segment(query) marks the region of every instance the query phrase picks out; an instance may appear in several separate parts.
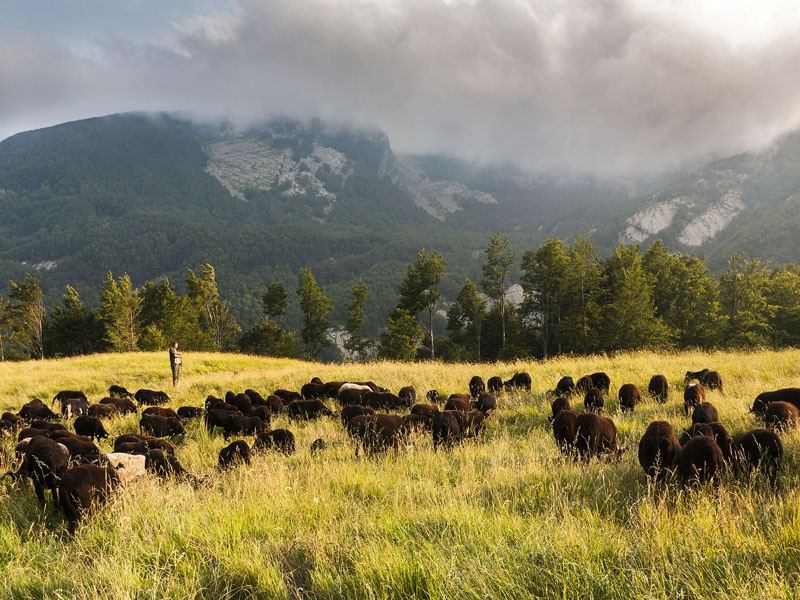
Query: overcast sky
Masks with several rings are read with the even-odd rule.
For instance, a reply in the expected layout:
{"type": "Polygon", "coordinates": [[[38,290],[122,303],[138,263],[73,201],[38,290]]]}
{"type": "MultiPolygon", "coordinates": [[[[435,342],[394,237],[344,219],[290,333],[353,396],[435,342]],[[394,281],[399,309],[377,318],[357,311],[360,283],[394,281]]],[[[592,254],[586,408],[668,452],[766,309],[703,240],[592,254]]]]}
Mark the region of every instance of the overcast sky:
{"type": "Polygon", "coordinates": [[[397,152],[443,152],[471,159],[515,162],[534,168],[559,168],[615,176],[650,174],[707,158],[758,148],[800,124],[800,3],[791,1],[667,0],[209,0],[0,0],[0,140],[17,132],[86,117],[125,111],[185,111],[204,118],[229,118],[242,125],[274,115],[317,118],[384,129],[397,152]]]}

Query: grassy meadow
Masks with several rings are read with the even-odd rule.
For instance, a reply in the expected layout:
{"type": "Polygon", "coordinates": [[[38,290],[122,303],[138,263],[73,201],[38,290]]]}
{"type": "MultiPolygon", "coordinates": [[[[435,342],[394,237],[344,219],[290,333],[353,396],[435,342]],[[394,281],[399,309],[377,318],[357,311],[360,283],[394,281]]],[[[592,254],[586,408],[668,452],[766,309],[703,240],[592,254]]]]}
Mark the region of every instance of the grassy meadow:
{"type": "MultiPolygon", "coordinates": [[[[108,505],[86,518],[73,539],[67,534],[65,520],[51,503],[42,511],[28,483],[0,483],[0,598],[391,598],[490,599],[517,598],[792,599],[800,597],[800,433],[783,434],[786,453],[777,495],[760,476],[738,479],[728,474],[719,489],[650,489],[636,458],[639,438],[652,419],[670,420],[678,435],[691,422],[683,413],[683,375],[687,369],[714,368],[723,374],[726,392],[707,395],[733,435],[761,425],[747,410],[759,391],[800,385],[800,350],[744,353],[637,353],[491,365],[386,363],[327,365],[238,355],[186,353],[181,382],[173,392],[166,353],[110,354],[60,360],[0,364],[0,408],[16,410],[34,396],[49,400],[60,389],[81,389],[96,403],[111,384],[167,390],[173,407],[202,404],[207,395],[254,388],[265,395],[278,387],[296,389],[316,375],[326,380],[372,380],[397,392],[402,385],[414,385],[420,398],[432,387],[443,393],[465,392],[471,375],[507,377],[522,369],[532,374],[532,392],[501,395],[483,441],[466,443],[450,452],[435,453],[427,436],[414,437],[400,453],[356,458],[337,420],[290,424],[284,415],[273,419],[273,428],[289,427],[297,436],[298,450],[295,455],[265,454],[225,474],[217,471],[217,454],[225,444],[220,433],[210,439],[200,422],[192,422],[176,454],[188,471],[208,481],[201,487],[147,477],[120,488],[108,505]],[[625,453],[621,461],[593,460],[587,465],[560,457],[547,420],[552,398],[547,393],[563,374],[576,377],[599,370],[611,375],[611,390],[604,415],[614,418],[625,453]],[[632,416],[619,413],[616,390],[626,381],[639,385],[644,400],[632,416]],[[665,373],[672,387],[668,403],[658,406],[645,394],[649,377],[665,373]],[[321,455],[310,456],[309,445],[320,437],[330,445],[321,455]]],[[[138,430],[138,418],[130,415],[105,421],[111,435],[138,430]]],[[[6,455],[13,455],[13,441],[5,436],[6,455]]]]}

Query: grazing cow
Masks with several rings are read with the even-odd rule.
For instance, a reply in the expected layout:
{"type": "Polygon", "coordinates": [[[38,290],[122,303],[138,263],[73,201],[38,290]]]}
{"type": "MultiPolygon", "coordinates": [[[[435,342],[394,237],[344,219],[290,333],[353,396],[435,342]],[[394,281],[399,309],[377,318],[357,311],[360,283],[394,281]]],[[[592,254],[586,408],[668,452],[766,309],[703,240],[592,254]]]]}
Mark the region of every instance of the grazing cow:
{"type": "Polygon", "coordinates": [[[709,371],[709,369],[703,369],[699,371],[687,371],[685,377],[685,382],[688,383],[694,380],[696,380],[702,383],[702,380],[709,371]]]}
{"type": "Polygon", "coordinates": [[[165,440],[158,438],[152,438],[145,441],[129,441],[116,444],[114,449],[116,453],[121,453],[146,456],[151,449],[159,449],[166,453],[174,455],[174,447],[165,440]],[[163,443],[163,447],[160,443],[159,442],[163,443]]]}
{"type": "Polygon", "coordinates": [[[168,417],[163,417],[155,415],[143,415],[140,420],[140,432],[148,432],[156,437],[173,437],[179,435],[185,435],[185,429],[178,418],[168,417]]]}
{"type": "Polygon", "coordinates": [[[433,404],[416,404],[410,409],[410,414],[421,415],[426,415],[430,416],[434,413],[439,411],[438,406],[433,404]]]}
{"type": "Polygon", "coordinates": [[[79,435],[84,435],[92,439],[97,439],[98,441],[103,438],[107,438],[110,436],[99,419],[89,416],[80,416],[74,421],[75,432],[79,435]]]}
{"type": "Polygon", "coordinates": [[[375,413],[372,408],[354,404],[343,407],[340,413],[340,416],[343,426],[346,426],[348,421],[355,416],[368,415],[374,415],[375,413]]]}
{"type": "Polygon", "coordinates": [[[604,372],[597,372],[590,375],[589,376],[591,379],[594,387],[596,387],[608,395],[610,388],[610,377],[604,372]]]}
{"type": "Polygon", "coordinates": [[[705,401],[705,389],[701,383],[693,383],[687,385],[684,392],[684,407],[685,413],[688,417],[689,409],[700,403],[705,401]]]}
{"type": "Polygon", "coordinates": [[[240,393],[233,396],[229,402],[226,397],[226,402],[234,406],[243,414],[249,414],[252,409],[252,402],[249,396],[243,393],[240,393]]]}
{"type": "Polygon", "coordinates": [[[141,477],[146,473],[145,468],[145,456],[146,452],[141,454],[131,454],[115,452],[111,453],[105,455],[109,466],[114,468],[121,484],[126,484],[141,477]]]}
{"type": "Polygon", "coordinates": [[[426,394],[426,398],[429,403],[439,404],[442,400],[442,398],[436,389],[430,389],[426,394]]]}
{"type": "Polygon", "coordinates": [[[276,429],[268,432],[261,433],[255,438],[254,445],[254,450],[270,450],[274,449],[282,452],[287,455],[295,453],[295,438],[292,432],[286,429],[276,429]]]}
{"type": "Polygon", "coordinates": [[[522,389],[527,391],[531,391],[531,378],[529,374],[525,372],[516,373],[512,378],[503,383],[504,389],[509,390],[517,390],[522,389]]]}
{"type": "MultiPolygon", "coordinates": [[[[280,414],[282,411],[284,403],[280,397],[276,395],[269,395],[266,399],[267,405],[270,409],[271,414],[280,414]]],[[[295,399],[301,399],[300,397],[295,399]]]]}
{"type": "Polygon", "coordinates": [[[131,399],[127,398],[106,397],[100,400],[100,404],[113,406],[115,411],[123,414],[132,413],[136,413],[138,409],[131,399]]]}
{"type": "Polygon", "coordinates": [[[501,377],[497,376],[493,376],[488,379],[487,384],[487,389],[489,393],[497,394],[503,391],[503,381],[501,377]]]}
{"type": "Polygon", "coordinates": [[[414,386],[405,386],[400,389],[397,396],[406,401],[409,406],[416,402],[416,392],[414,386]]]}
{"type": "Polygon", "coordinates": [[[135,399],[139,405],[162,405],[166,404],[171,400],[165,392],[146,389],[139,389],[134,396],[135,399]]]}
{"type": "Polygon", "coordinates": [[[410,414],[402,417],[402,432],[405,437],[415,431],[431,431],[433,414],[410,414]]]}
{"type": "Polygon", "coordinates": [[[575,389],[575,383],[572,377],[564,376],[558,382],[555,389],[554,393],[558,395],[568,395],[573,393],[575,389]]]}
{"type": "Polygon", "coordinates": [[[7,431],[12,432],[19,428],[22,424],[22,419],[17,415],[13,413],[9,412],[4,412],[0,418],[0,431],[7,431]]]}
{"type": "Polygon", "coordinates": [[[65,437],[75,438],[84,442],[91,442],[92,440],[87,436],[74,433],[67,430],[55,430],[50,433],[50,438],[56,440],[65,437]]]}
{"type": "Polygon", "coordinates": [[[718,411],[710,402],[702,402],[694,406],[692,416],[692,423],[706,423],[717,422],[719,419],[718,411]]]}
{"type": "Polygon", "coordinates": [[[390,393],[374,392],[365,393],[362,399],[363,403],[376,410],[398,410],[406,408],[410,408],[411,404],[410,402],[390,393]]]}
{"type": "Polygon", "coordinates": [[[302,386],[301,391],[302,399],[323,399],[327,397],[327,392],[325,384],[307,383],[302,386]]]}
{"type": "Polygon", "coordinates": [[[640,401],[641,397],[640,392],[637,386],[631,383],[626,383],[621,386],[618,393],[620,405],[623,412],[633,412],[634,408],[640,401]]]}
{"type": "Polygon", "coordinates": [[[253,407],[262,406],[269,406],[269,403],[262,397],[260,393],[252,389],[248,388],[244,392],[250,399],[253,407]]]}
{"type": "Polygon", "coordinates": [[[591,387],[587,392],[584,399],[584,404],[586,412],[591,412],[600,413],[604,406],[604,399],[601,390],[595,387],[591,387]]]}
{"type": "Polygon", "coordinates": [[[3,477],[10,476],[16,479],[29,477],[32,481],[36,495],[41,505],[45,504],[44,489],[51,490],[54,502],[58,502],[58,482],[68,466],[70,455],[69,451],[65,445],[45,437],[33,437],[27,443],[21,465],[16,472],[9,471],[3,477]]]}
{"type": "Polygon", "coordinates": [[[731,434],[723,424],[718,422],[712,422],[707,424],[711,429],[715,440],[720,448],[725,461],[730,461],[732,457],[733,445],[731,434]]]}
{"type": "Polygon", "coordinates": [[[350,388],[341,390],[338,397],[339,405],[343,407],[351,405],[360,405],[363,401],[363,396],[367,393],[374,393],[368,388],[364,389],[358,388],[360,389],[350,388]]]}
{"type": "Polygon", "coordinates": [[[563,453],[571,452],[575,445],[576,425],[578,416],[577,412],[568,408],[562,408],[553,419],[552,424],[554,437],[560,449],[563,453]]]}
{"type": "Polygon", "coordinates": [[[233,412],[240,412],[237,407],[221,399],[212,396],[208,396],[205,402],[205,408],[206,412],[213,410],[219,410],[233,412]]]}
{"type": "Polygon", "coordinates": [[[669,390],[669,386],[666,376],[659,374],[655,374],[650,380],[648,387],[648,392],[655,401],[661,404],[665,403],[667,399],[669,390]]]}
{"type": "Polygon", "coordinates": [[[486,418],[497,409],[496,399],[493,395],[482,393],[472,405],[472,408],[481,412],[486,418]]]}
{"type": "Polygon", "coordinates": [[[467,412],[471,410],[470,396],[467,394],[451,394],[448,399],[444,407],[445,411],[450,410],[459,410],[467,412]]]}
{"type": "Polygon", "coordinates": [[[462,433],[465,438],[476,438],[481,436],[485,430],[485,417],[483,413],[477,410],[464,411],[458,410],[451,411],[459,421],[462,433]]]}
{"type": "Polygon", "coordinates": [[[333,381],[324,383],[325,397],[330,398],[337,398],[340,388],[347,382],[341,381],[333,381]]]}
{"type": "Polygon", "coordinates": [[[44,437],[51,438],[51,432],[46,430],[42,430],[37,428],[24,428],[18,432],[17,440],[20,442],[28,438],[37,437],[44,437]]]}
{"type": "Polygon", "coordinates": [[[612,420],[593,413],[579,414],[576,420],[575,446],[580,456],[586,461],[600,453],[610,453],[617,458],[621,453],[617,445],[617,429],[612,420]]]}
{"type": "Polygon", "coordinates": [[[309,381],[312,383],[317,384],[321,384],[324,382],[318,377],[314,377],[309,381]]]}
{"type": "Polygon", "coordinates": [[[345,391],[350,390],[354,390],[360,393],[364,393],[373,391],[377,391],[377,389],[374,389],[368,385],[359,383],[348,382],[342,385],[339,389],[337,395],[340,399],[345,391]]]}
{"type": "Polygon", "coordinates": [[[245,416],[233,413],[228,416],[221,424],[223,431],[223,437],[226,441],[229,440],[231,435],[256,435],[265,432],[267,428],[263,420],[255,416],[245,416]]]}
{"type": "Polygon", "coordinates": [[[777,390],[768,392],[764,392],[758,395],[753,405],[750,410],[758,416],[763,418],[767,407],[770,403],[779,401],[786,402],[794,405],[800,409],[800,388],[784,388],[777,390]]]}
{"type": "Polygon", "coordinates": [[[668,473],[674,466],[681,447],[671,425],[666,421],[653,421],[647,428],[640,441],[638,449],[638,461],[648,477],[657,481],[664,481],[668,473]]]}
{"type": "Polygon", "coordinates": [[[197,479],[185,470],[176,457],[167,453],[160,449],[151,449],[145,456],[145,470],[156,475],[165,480],[171,477],[190,480],[195,484],[199,483],[197,479]]]}
{"type": "Polygon", "coordinates": [[[679,443],[683,446],[691,439],[695,437],[702,436],[714,437],[714,432],[709,423],[693,423],[692,425],[685,429],[680,438],[679,443]]]}
{"type": "Polygon", "coordinates": [[[171,408],[159,407],[147,407],[142,412],[142,416],[149,415],[153,415],[172,418],[178,418],[179,415],[171,408]]]}
{"type": "Polygon", "coordinates": [[[719,483],[724,461],[721,450],[713,437],[704,435],[690,438],[682,447],[678,454],[677,461],[678,470],[685,483],[695,481],[701,484],[712,479],[716,487],[719,483]]]}
{"type": "Polygon", "coordinates": [[[766,409],[765,414],[765,424],[767,428],[778,431],[783,430],[787,430],[796,424],[800,418],[800,410],[794,405],[787,402],[777,401],[769,404],[766,409]]]}
{"type": "Polygon", "coordinates": [[[268,430],[271,423],[271,412],[268,406],[264,405],[265,406],[258,406],[253,408],[248,416],[252,416],[260,418],[265,424],[268,430]]]}
{"type": "Polygon", "coordinates": [[[595,387],[590,375],[586,375],[580,378],[579,378],[575,385],[575,393],[580,394],[585,394],[593,387],[595,387]]]}
{"type": "Polygon", "coordinates": [[[300,393],[283,389],[276,389],[272,395],[276,396],[282,400],[282,404],[287,404],[292,401],[304,399],[300,393]]]}
{"type": "Polygon", "coordinates": [[[707,390],[711,390],[718,389],[722,393],[724,393],[723,386],[723,382],[722,377],[719,372],[715,371],[707,371],[700,381],[704,386],[707,390]]]}
{"type": "Polygon", "coordinates": [[[109,404],[93,404],[88,407],[88,414],[90,417],[101,418],[106,418],[111,417],[116,410],[114,406],[109,404]]]}
{"type": "Polygon", "coordinates": [[[242,440],[238,440],[233,442],[221,450],[219,454],[218,462],[220,470],[225,470],[238,463],[243,462],[248,465],[250,464],[251,454],[250,448],[246,442],[242,440]]]}
{"type": "Polygon", "coordinates": [[[366,415],[352,418],[347,425],[348,434],[357,441],[356,450],[358,456],[358,441],[362,445],[365,453],[372,454],[386,450],[390,447],[398,450],[402,432],[403,421],[399,415],[378,414],[371,416],[366,415]]]}
{"type": "Polygon", "coordinates": [[[89,404],[86,396],[82,391],[62,390],[54,396],[52,403],[59,402],[61,407],[61,416],[68,419],[74,416],[79,416],[88,414],[88,408],[89,404]]]}
{"type": "Polygon", "coordinates": [[[100,450],[92,441],[85,441],[74,436],[64,436],[54,441],[64,445],[68,449],[70,456],[70,463],[89,462],[94,462],[96,458],[100,456],[100,450]]]}
{"type": "Polygon", "coordinates": [[[567,410],[571,408],[570,402],[566,396],[562,396],[557,398],[551,403],[551,407],[552,415],[548,417],[548,420],[551,424],[555,418],[561,410],[567,410]]]}
{"type": "Polygon", "coordinates": [[[784,452],[781,440],[774,432],[762,429],[756,429],[737,435],[733,442],[733,453],[735,460],[734,464],[737,471],[742,470],[747,471],[760,468],[765,472],[773,488],[777,489],[779,472],[784,452]]]}
{"type": "Polygon", "coordinates": [[[109,396],[116,398],[125,398],[132,399],[134,398],[133,394],[124,387],[117,385],[111,385],[109,388],[109,396]]]}
{"type": "Polygon", "coordinates": [[[320,400],[303,400],[290,402],[286,409],[290,420],[313,420],[325,416],[332,416],[333,412],[320,400]]]}
{"type": "Polygon", "coordinates": [[[43,420],[35,419],[30,422],[30,427],[33,428],[40,429],[52,432],[59,430],[66,430],[65,426],[59,423],[53,423],[43,420]]]}
{"type": "Polygon", "coordinates": [[[454,445],[461,442],[463,438],[460,422],[454,412],[445,411],[443,412],[435,413],[432,418],[432,430],[434,450],[438,450],[439,446],[442,445],[446,448],[450,449],[454,445]]]}
{"type": "Polygon", "coordinates": [[[68,528],[70,535],[74,533],[82,514],[95,507],[106,502],[113,488],[120,484],[115,468],[108,466],[98,466],[87,464],[83,464],[67,469],[62,476],[59,485],[59,493],[61,505],[69,523],[68,528]]]}
{"type": "Polygon", "coordinates": [[[212,434],[215,427],[224,427],[225,422],[231,417],[235,415],[241,415],[238,410],[231,411],[227,410],[212,409],[205,412],[205,424],[209,435],[212,434]]]}
{"type": "Polygon", "coordinates": [[[203,414],[203,407],[183,406],[178,408],[177,412],[177,416],[182,419],[186,420],[201,417],[203,414]]]}
{"type": "Polygon", "coordinates": [[[470,380],[468,386],[469,391],[472,398],[476,398],[482,393],[486,391],[484,380],[480,376],[474,375],[470,380]]]}
{"type": "Polygon", "coordinates": [[[310,454],[314,455],[327,449],[327,444],[323,438],[319,438],[314,440],[310,446],[310,454]]]}
{"type": "Polygon", "coordinates": [[[150,449],[157,448],[161,449],[169,453],[174,454],[174,446],[169,442],[160,438],[131,433],[121,435],[115,439],[114,446],[115,452],[123,443],[140,442],[146,444],[150,449]]]}
{"type": "Polygon", "coordinates": [[[27,421],[38,419],[53,421],[59,420],[59,416],[48,408],[40,399],[34,398],[33,400],[23,405],[18,414],[18,416],[27,421]]]}

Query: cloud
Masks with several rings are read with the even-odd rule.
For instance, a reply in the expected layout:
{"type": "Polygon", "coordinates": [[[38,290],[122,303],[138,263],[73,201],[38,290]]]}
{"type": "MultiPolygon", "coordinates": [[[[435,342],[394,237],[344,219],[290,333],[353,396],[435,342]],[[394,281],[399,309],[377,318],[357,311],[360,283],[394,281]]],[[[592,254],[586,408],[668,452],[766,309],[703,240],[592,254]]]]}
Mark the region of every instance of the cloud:
{"type": "Polygon", "coordinates": [[[93,58],[75,56],[67,49],[29,34],[0,38],[0,136],[37,124],[126,110],[180,110],[211,118],[225,117],[244,124],[278,114],[380,127],[387,132],[396,151],[441,152],[483,161],[513,161],[536,169],[566,169],[612,175],[650,174],[709,157],[757,148],[800,124],[800,42],[793,33],[800,20],[790,4],[765,2],[756,13],[747,4],[700,2],[498,0],[469,2],[425,0],[239,0],[231,10],[192,15],[177,24],[173,41],[158,46],[106,38],[93,58]]]}

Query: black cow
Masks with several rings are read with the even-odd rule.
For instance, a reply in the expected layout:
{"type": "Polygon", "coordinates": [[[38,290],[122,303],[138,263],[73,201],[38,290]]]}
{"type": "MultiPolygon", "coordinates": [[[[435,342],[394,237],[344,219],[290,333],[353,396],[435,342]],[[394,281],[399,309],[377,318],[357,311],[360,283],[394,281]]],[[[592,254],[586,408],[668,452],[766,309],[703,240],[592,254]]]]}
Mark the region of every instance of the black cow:
{"type": "Polygon", "coordinates": [[[253,408],[252,401],[248,395],[243,393],[238,393],[240,394],[236,394],[230,403],[234,406],[243,414],[249,414],[253,408]]]}
{"type": "Polygon", "coordinates": [[[179,416],[173,409],[166,407],[148,407],[142,411],[142,416],[149,415],[154,415],[171,418],[178,418],[179,416]]]}
{"type": "Polygon", "coordinates": [[[575,385],[575,393],[585,395],[593,386],[595,388],[594,383],[589,375],[582,376],[584,377],[579,378],[575,385]]]}
{"type": "Polygon", "coordinates": [[[575,444],[576,428],[578,413],[568,408],[564,408],[559,411],[552,421],[553,434],[557,444],[563,453],[571,452],[575,444]]]}
{"type": "Polygon", "coordinates": [[[484,380],[480,376],[474,375],[470,380],[468,386],[469,391],[472,398],[476,398],[482,393],[486,391],[484,380]]]}
{"type": "Polygon", "coordinates": [[[325,416],[330,416],[334,413],[319,399],[315,400],[303,400],[290,402],[287,408],[287,413],[290,420],[313,420],[325,416]]]}
{"type": "Polygon", "coordinates": [[[111,385],[109,388],[109,396],[117,398],[124,398],[133,399],[133,394],[124,387],[117,385],[111,385]]]}
{"type": "Polygon", "coordinates": [[[434,450],[438,450],[439,446],[450,448],[454,445],[461,442],[463,438],[463,434],[459,420],[453,411],[445,411],[433,414],[432,421],[432,430],[434,450]]]}
{"type": "Polygon", "coordinates": [[[250,399],[253,407],[262,406],[269,406],[269,404],[257,391],[248,388],[244,392],[250,399]]]}
{"type": "Polygon", "coordinates": [[[702,402],[695,405],[693,409],[692,418],[692,423],[706,423],[717,422],[719,418],[717,409],[709,402],[702,402]]]}
{"type": "Polygon", "coordinates": [[[766,427],[773,430],[786,430],[795,425],[800,418],[800,410],[794,405],[787,402],[777,401],[769,404],[766,409],[764,418],[766,427]]]}
{"type": "MultiPolygon", "coordinates": [[[[370,454],[386,450],[391,446],[397,451],[402,434],[402,418],[396,415],[376,414],[377,415],[355,417],[348,422],[347,427],[348,434],[355,438],[363,446],[365,453],[370,454]]],[[[358,454],[358,445],[356,445],[356,454],[358,454]]]]}
{"type": "Polygon", "coordinates": [[[765,392],[758,395],[750,411],[761,417],[764,417],[768,405],[773,402],[780,401],[792,404],[800,409],[800,388],[785,388],[773,391],[765,392]]]}
{"type": "Polygon", "coordinates": [[[74,423],[75,432],[80,435],[84,435],[92,439],[97,439],[98,441],[103,438],[107,438],[110,436],[99,419],[89,416],[79,416],[74,423]]]}
{"type": "Polygon", "coordinates": [[[349,405],[342,408],[340,412],[340,418],[344,427],[350,419],[356,416],[365,415],[373,415],[376,413],[372,408],[359,405],[349,405]]]}
{"type": "Polygon", "coordinates": [[[362,397],[362,402],[366,405],[376,410],[398,410],[411,407],[412,403],[395,395],[390,393],[374,392],[367,392],[362,397]]]}
{"type": "Polygon", "coordinates": [[[671,425],[666,421],[653,421],[647,428],[640,441],[638,449],[638,456],[639,462],[648,477],[657,481],[664,481],[668,473],[675,465],[681,447],[671,425]]]}
{"type": "Polygon", "coordinates": [[[232,411],[226,410],[212,409],[205,412],[205,423],[208,433],[212,434],[215,427],[224,427],[225,422],[231,417],[235,415],[241,415],[237,409],[232,411]]]}
{"type": "Polygon", "coordinates": [[[604,372],[595,372],[588,376],[591,378],[594,387],[596,387],[608,395],[610,388],[610,377],[604,372]]]}
{"type": "Polygon", "coordinates": [[[518,390],[522,389],[527,391],[531,391],[531,378],[529,374],[525,372],[521,372],[515,374],[512,378],[504,382],[503,385],[505,390],[518,390]]]}
{"type": "Polygon", "coordinates": [[[17,472],[8,471],[3,477],[8,476],[18,479],[27,477],[32,480],[35,492],[40,504],[45,505],[44,489],[51,490],[54,502],[58,502],[58,485],[61,478],[68,466],[70,454],[66,446],[48,438],[39,436],[30,439],[26,447],[22,462],[17,472]]]}
{"type": "Polygon", "coordinates": [[[418,403],[411,407],[410,414],[423,415],[432,416],[432,414],[439,411],[439,406],[432,404],[424,404],[418,403]]]}
{"type": "Polygon", "coordinates": [[[703,483],[712,479],[715,485],[719,485],[720,477],[722,472],[724,461],[721,450],[713,437],[704,435],[691,438],[684,444],[678,454],[677,461],[678,470],[684,482],[693,482],[703,483]]]}
{"type": "Polygon", "coordinates": [[[472,408],[481,412],[487,417],[497,409],[496,399],[493,395],[482,393],[472,405],[472,408]]]}
{"type": "Polygon", "coordinates": [[[115,468],[108,466],[99,466],[88,464],[83,464],[72,467],[65,471],[60,480],[59,487],[60,503],[68,521],[68,527],[70,534],[74,533],[83,513],[101,504],[105,503],[113,489],[120,483],[115,468]]]}
{"type": "Polygon", "coordinates": [[[41,429],[52,432],[59,430],[66,430],[65,426],[59,423],[54,423],[39,419],[35,419],[30,422],[30,427],[35,428],[41,429]]]}
{"type": "Polygon", "coordinates": [[[148,389],[139,389],[134,396],[135,399],[139,405],[162,405],[167,404],[170,400],[169,396],[164,391],[156,391],[148,389]]]}
{"type": "Polygon", "coordinates": [[[186,420],[201,417],[203,414],[203,407],[183,406],[178,408],[177,412],[177,416],[182,419],[186,420]]]}
{"type": "Polygon", "coordinates": [[[694,423],[685,429],[681,436],[679,441],[682,446],[686,444],[691,439],[694,437],[703,436],[714,437],[714,432],[709,423],[694,423]]]}
{"type": "Polygon", "coordinates": [[[488,379],[487,384],[487,392],[496,394],[503,391],[503,379],[499,376],[493,376],[488,379]]]}
{"type": "Polygon", "coordinates": [[[251,452],[250,448],[246,442],[242,440],[237,440],[228,445],[220,451],[218,460],[219,468],[224,470],[238,463],[243,462],[249,466],[251,458],[251,452]]]}
{"type": "Polygon", "coordinates": [[[270,450],[274,449],[282,452],[287,455],[295,453],[295,438],[292,432],[286,429],[275,429],[268,432],[261,433],[255,438],[254,445],[254,450],[270,450]]]}
{"type": "Polygon", "coordinates": [[[576,420],[575,446],[580,456],[587,461],[593,456],[603,453],[610,453],[617,458],[621,453],[617,445],[617,429],[612,420],[593,413],[579,414],[576,420]]]}
{"type": "Polygon", "coordinates": [[[223,438],[227,441],[231,435],[256,435],[262,433],[267,429],[265,424],[259,417],[242,415],[233,413],[228,416],[221,424],[223,431],[223,438]]]}
{"type": "Polygon", "coordinates": [[[17,415],[13,413],[9,412],[4,412],[0,418],[0,431],[7,431],[12,432],[19,428],[22,424],[22,419],[17,415]]]}
{"type": "Polygon", "coordinates": [[[310,446],[310,454],[314,455],[327,449],[327,444],[323,438],[319,438],[314,440],[310,446]]]}
{"type": "Polygon", "coordinates": [[[620,405],[623,412],[633,412],[636,405],[640,402],[641,398],[640,392],[637,386],[631,383],[626,383],[621,386],[618,393],[620,405]]]}
{"type": "Polygon", "coordinates": [[[283,404],[287,404],[292,401],[304,399],[300,393],[283,389],[277,389],[271,394],[280,398],[283,404]]]}
{"type": "Polygon", "coordinates": [[[414,386],[405,386],[400,389],[397,396],[404,400],[409,406],[416,402],[416,392],[414,386]]]}
{"type": "Polygon", "coordinates": [[[777,489],[779,472],[784,452],[781,440],[774,432],[762,429],[756,429],[737,435],[733,442],[733,452],[737,471],[761,468],[767,476],[773,488],[777,489]]]}
{"type": "Polygon", "coordinates": [[[586,412],[591,412],[600,413],[604,406],[604,399],[601,390],[595,387],[591,387],[587,392],[584,399],[584,404],[586,412]]]}
{"type": "Polygon", "coordinates": [[[308,383],[303,385],[300,392],[303,399],[307,400],[312,399],[323,399],[327,397],[327,392],[325,384],[308,383]]]}
{"type": "Polygon", "coordinates": [[[75,436],[65,436],[52,440],[64,445],[69,451],[71,464],[91,462],[96,462],[100,454],[100,450],[93,442],[83,440],[75,436]]]}
{"type": "Polygon", "coordinates": [[[338,401],[340,406],[345,407],[351,405],[360,405],[363,401],[363,396],[368,391],[359,389],[350,388],[341,390],[338,396],[338,401]]]}
{"type": "Polygon", "coordinates": [[[402,416],[402,432],[406,436],[416,431],[431,431],[433,414],[411,414],[402,416]]]}
{"type": "Polygon", "coordinates": [[[431,403],[438,404],[443,401],[440,395],[437,390],[431,388],[426,394],[426,399],[431,403]]]}
{"type": "MultiPolygon", "coordinates": [[[[267,404],[270,409],[271,414],[280,414],[283,408],[284,402],[279,396],[275,395],[269,395],[266,399],[267,404]]],[[[299,397],[295,399],[303,399],[299,397]]]]}
{"type": "Polygon", "coordinates": [[[555,393],[558,395],[567,395],[572,394],[575,390],[575,383],[572,377],[568,376],[563,376],[558,382],[555,389],[555,393]]]}
{"type": "MultiPolygon", "coordinates": [[[[135,440],[133,439],[126,440],[123,435],[115,441],[114,452],[141,455],[146,456],[149,451],[154,449],[158,449],[168,454],[175,455],[174,446],[165,440],[158,438],[154,438],[143,436],[137,436],[142,439],[135,440]],[[123,437],[123,441],[119,440],[123,437]]],[[[137,434],[128,434],[132,436],[137,434]]]]}
{"type": "Polygon", "coordinates": [[[732,439],[731,435],[727,429],[722,423],[716,422],[707,423],[712,430],[714,438],[721,450],[724,460],[730,461],[732,457],[732,439]]]}
{"type": "Polygon", "coordinates": [[[668,397],[669,387],[667,379],[664,375],[658,374],[652,376],[648,386],[648,392],[657,402],[661,404],[665,403],[668,397]]]}
{"type": "Polygon", "coordinates": [[[185,429],[178,418],[168,417],[163,417],[155,415],[143,415],[140,420],[140,432],[148,432],[156,437],[173,437],[179,435],[185,435],[185,429]]]}
{"type": "Polygon", "coordinates": [[[91,404],[88,409],[88,416],[98,418],[107,418],[112,416],[116,410],[114,406],[109,404],[91,404]]]}
{"type": "Polygon", "coordinates": [[[40,399],[34,398],[33,400],[23,405],[18,414],[18,416],[27,421],[31,421],[35,419],[39,419],[53,421],[59,420],[59,416],[48,408],[40,399]]]}
{"type": "Polygon", "coordinates": [[[708,390],[712,390],[717,389],[722,393],[724,393],[723,386],[723,382],[722,377],[719,372],[715,371],[707,371],[700,381],[708,390]]]}
{"type": "Polygon", "coordinates": [[[685,414],[689,415],[689,409],[700,403],[705,401],[705,387],[700,383],[693,383],[686,386],[684,393],[684,406],[685,414]]]}
{"type": "Polygon", "coordinates": [[[145,456],[145,470],[156,475],[165,480],[172,477],[188,480],[196,485],[200,482],[187,471],[183,467],[175,456],[167,453],[160,449],[151,449],[145,456]]]}
{"type": "Polygon", "coordinates": [[[552,414],[548,418],[548,420],[551,424],[560,411],[565,410],[571,409],[570,402],[566,396],[562,396],[555,399],[551,404],[551,410],[552,414]]]}
{"type": "Polygon", "coordinates": [[[79,416],[88,414],[88,408],[89,404],[86,396],[82,391],[62,390],[55,395],[52,402],[59,402],[61,407],[61,414],[62,418],[71,418],[75,416],[79,416]]]}
{"type": "Polygon", "coordinates": [[[685,382],[688,383],[694,380],[696,380],[702,383],[702,380],[707,373],[710,372],[709,369],[703,369],[699,371],[687,371],[685,375],[685,382]]]}
{"type": "Polygon", "coordinates": [[[100,400],[100,404],[113,406],[116,412],[123,414],[132,413],[136,413],[138,409],[131,399],[127,398],[106,397],[100,400]]]}
{"type": "Polygon", "coordinates": [[[459,421],[463,438],[476,438],[481,436],[485,430],[486,423],[484,414],[477,410],[464,411],[458,410],[444,412],[452,412],[459,421]]]}
{"type": "Polygon", "coordinates": [[[445,404],[444,410],[459,410],[467,412],[472,408],[469,394],[451,394],[445,404]]]}

